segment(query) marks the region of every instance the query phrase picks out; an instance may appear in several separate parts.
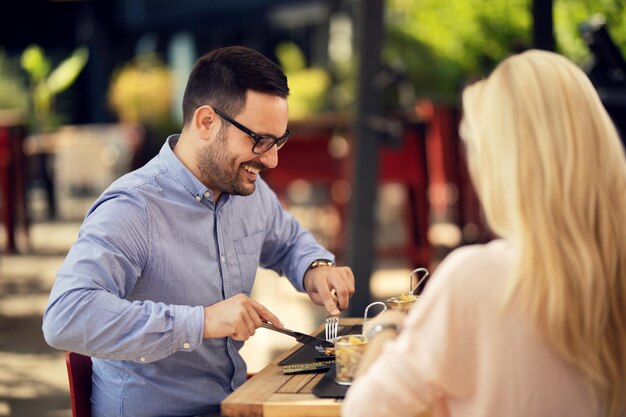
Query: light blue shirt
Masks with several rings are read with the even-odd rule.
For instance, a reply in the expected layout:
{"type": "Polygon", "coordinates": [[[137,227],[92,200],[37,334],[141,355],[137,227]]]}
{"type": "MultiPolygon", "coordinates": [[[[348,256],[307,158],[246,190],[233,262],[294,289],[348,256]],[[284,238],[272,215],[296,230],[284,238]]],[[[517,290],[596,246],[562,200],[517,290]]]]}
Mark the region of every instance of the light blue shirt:
{"type": "Polygon", "coordinates": [[[241,293],[250,295],[258,265],[286,275],[297,290],[303,291],[302,279],[308,265],[316,259],[334,259],[280,204],[276,196],[262,179],[257,179],[255,192],[248,196],[222,195],[215,207],[211,193],[172,153],[179,136],[170,136],[158,155],[143,167],[118,179],[101,195],[88,212],[75,242],[57,275],[44,316],[43,329],[47,343],[58,349],[79,352],[93,357],[92,416],[97,417],[191,416],[219,409],[220,402],[246,380],[246,366],[238,351],[244,344],[230,338],[203,339],[204,307],[241,293]]]}

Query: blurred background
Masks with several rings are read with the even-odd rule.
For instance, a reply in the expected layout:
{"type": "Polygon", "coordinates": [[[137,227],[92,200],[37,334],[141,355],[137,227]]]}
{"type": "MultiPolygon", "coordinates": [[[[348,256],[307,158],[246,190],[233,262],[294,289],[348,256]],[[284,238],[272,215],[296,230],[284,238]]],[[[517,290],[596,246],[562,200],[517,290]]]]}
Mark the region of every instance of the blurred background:
{"type": "MultiPolygon", "coordinates": [[[[458,133],[460,94],[464,85],[485,76],[502,58],[532,47],[560,52],[580,65],[590,77],[620,132],[626,130],[626,25],[626,4],[621,0],[317,0],[177,0],[24,0],[3,5],[0,33],[0,203],[2,222],[0,233],[0,416],[71,416],[63,353],[47,347],[41,334],[41,318],[55,274],[75,238],[87,208],[114,179],[144,164],[157,153],[168,134],[180,132],[182,115],[180,105],[187,76],[197,58],[212,49],[235,44],[255,48],[283,67],[290,81],[290,129],[294,135],[280,153],[280,167],[264,175],[284,205],[337,256],[338,263],[352,266],[357,280],[357,292],[345,316],[362,316],[367,303],[410,291],[410,271],[421,266],[433,271],[448,252],[462,245],[485,242],[494,237],[485,225],[463,159],[458,133]]],[[[253,296],[277,314],[289,328],[313,333],[326,314],[272,272],[259,269],[253,296]]],[[[260,329],[242,351],[253,373],[294,344],[292,339],[260,329]]]]}

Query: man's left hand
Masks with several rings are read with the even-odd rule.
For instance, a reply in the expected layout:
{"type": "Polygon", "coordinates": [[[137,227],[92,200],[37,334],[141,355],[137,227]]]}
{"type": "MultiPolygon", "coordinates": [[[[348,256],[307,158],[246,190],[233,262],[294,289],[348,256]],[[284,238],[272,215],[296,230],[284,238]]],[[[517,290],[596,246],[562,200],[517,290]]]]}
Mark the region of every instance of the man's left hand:
{"type": "Polygon", "coordinates": [[[341,310],[347,309],[349,304],[349,299],[355,291],[355,283],[353,273],[349,267],[329,266],[318,266],[307,271],[304,277],[304,286],[309,296],[314,303],[318,305],[323,305],[331,315],[339,315],[341,310]],[[333,297],[332,290],[334,290],[337,298],[333,297]]]}

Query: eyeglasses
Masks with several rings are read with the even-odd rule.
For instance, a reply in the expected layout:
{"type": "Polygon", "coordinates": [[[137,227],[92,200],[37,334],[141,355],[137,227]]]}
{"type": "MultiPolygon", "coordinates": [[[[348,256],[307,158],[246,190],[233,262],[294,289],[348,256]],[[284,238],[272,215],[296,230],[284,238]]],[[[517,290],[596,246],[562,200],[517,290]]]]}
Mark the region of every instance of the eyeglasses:
{"type": "Polygon", "coordinates": [[[283,147],[289,138],[291,134],[288,129],[283,136],[277,138],[273,136],[257,134],[245,126],[231,118],[216,108],[212,108],[218,115],[252,138],[255,142],[252,148],[252,152],[256,154],[262,154],[270,150],[275,144],[277,149],[279,149],[283,147]]]}

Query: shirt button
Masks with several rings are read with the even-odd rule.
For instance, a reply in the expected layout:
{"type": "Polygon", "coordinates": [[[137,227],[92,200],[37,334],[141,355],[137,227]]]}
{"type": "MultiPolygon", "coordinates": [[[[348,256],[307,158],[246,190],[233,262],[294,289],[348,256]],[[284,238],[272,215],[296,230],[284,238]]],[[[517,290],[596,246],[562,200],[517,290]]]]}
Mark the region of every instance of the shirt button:
{"type": "Polygon", "coordinates": [[[196,198],[195,199],[199,202],[202,200],[202,196],[198,195],[194,197],[196,198]]]}
{"type": "Polygon", "coordinates": [[[140,357],[140,362],[145,363],[146,361],[145,357],[141,356],[143,357],[140,357]]]}
{"type": "Polygon", "coordinates": [[[204,197],[209,198],[211,197],[210,191],[209,193],[208,191],[204,193],[204,197]]]}
{"type": "Polygon", "coordinates": [[[190,347],[190,343],[186,342],[183,344],[183,348],[185,349],[189,349],[190,347]]]}
{"type": "Polygon", "coordinates": [[[225,257],[223,254],[221,257],[221,261],[224,262],[226,261],[225,257]]]}

